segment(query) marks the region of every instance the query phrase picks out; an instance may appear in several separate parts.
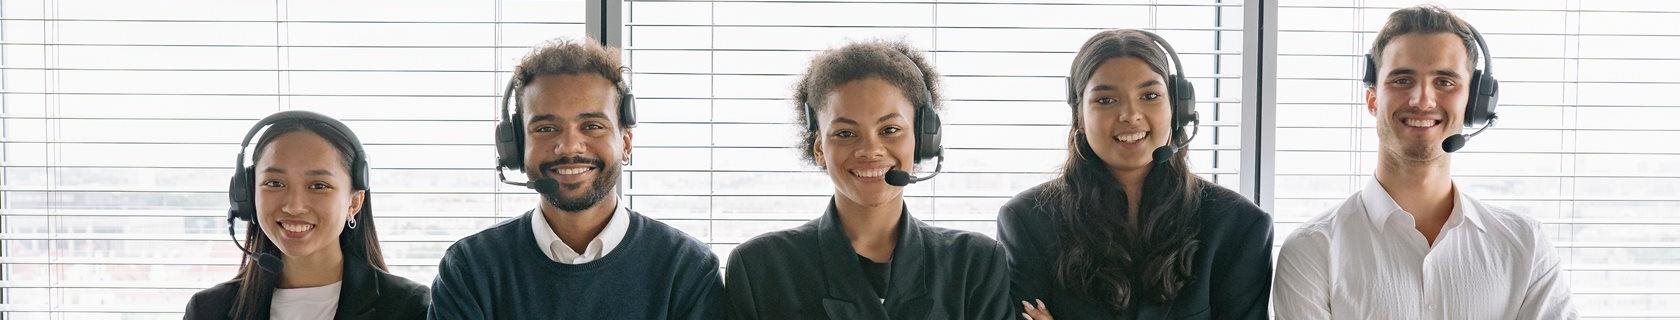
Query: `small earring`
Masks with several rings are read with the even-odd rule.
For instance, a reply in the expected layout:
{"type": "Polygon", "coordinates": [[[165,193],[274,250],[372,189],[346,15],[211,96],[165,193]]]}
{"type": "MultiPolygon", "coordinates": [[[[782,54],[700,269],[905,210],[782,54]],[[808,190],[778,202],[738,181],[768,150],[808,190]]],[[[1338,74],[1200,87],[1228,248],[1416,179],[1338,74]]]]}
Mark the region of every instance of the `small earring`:
{"type": "Polygon", "coordinates": [[[355,229],[357,228],[357,224],[356,219],[352,218],[348,220],[347,227],[351,229],[355,229]]]}

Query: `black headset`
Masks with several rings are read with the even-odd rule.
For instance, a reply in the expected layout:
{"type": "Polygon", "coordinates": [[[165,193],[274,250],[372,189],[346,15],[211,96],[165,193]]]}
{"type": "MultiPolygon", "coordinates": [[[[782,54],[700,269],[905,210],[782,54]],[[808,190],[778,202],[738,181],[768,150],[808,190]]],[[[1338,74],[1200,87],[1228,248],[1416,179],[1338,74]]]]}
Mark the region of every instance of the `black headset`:
{"type": "MultiPolygon", "coordinates": [[[[518,93],[534,77],[522,70],[518,70],[510,81],[502,98],[501,109],[501,118],[495,129],[498,171],[499,178],[503,168],[511,170],[524,170],[523,148],[525,144],[525,140],[522,116],[523,105],[518,93]],[[508,112],[512,104],[512,113],[508,112]]],[[[627,128],[637,125],[634,95],[630,93],[629,87],[621,81],[614,84],[618,94],[618,108],[619,124],[627,128]]],[[[525,186],[524,184],[501,178],[504,183],[525,186]]]]}
{"type": "MultiPolygon", "coordinates": [[[[1456,134],[1448,137],[1443,143],[1443,150],[1447,152],[1454,152],[1463,147],[1467,139],[1478,135],[1497,121],[1498,117],[1496,110],[1497,106],[1499,86],[1498,80],[1493,75],[1492,58],[1481,34],[1472,26],[1466,24],[1478,48],[1482,57],[1484,68],[1474,70],[1471,76],[1469,88],[1471,95],[1465,109],[1464,120],[1464,127],[1481,127],[1470,135],[1456,134]]],[[[1368,88],[1375,88],[1379,72],[1375,58],[1370,54],[1365,54],[1366,67],[1363,82],[1368,88]]]]}
{"type": "MultiPolygon", "coordinates": [[[[265,128],[278,123],[293,121],[305,121],[327,126],[338,136],[348,141],[352,149],[350,174],[353,189],[371,193],[368,184],[368,167],[364,150],[357,136],[341,122],[325,115],[308,111],[295,110],[275,113],[260,120],[250,128],[241,141],[240,149],[229,188],[228,232],[238,246],[237,238],[234,234],[235,219],[245,221],[254,226],[260,224],[255,222],[257,215],[254,200],[255,192],[254,187],[256,172],[253,164],[249,166],[245,164],[246,150],[254,136],[265,128]]],[[[240,246],[241,250],[256,260],[263,269],[277,274],[280,270],[279,259],[268,253],[258,253],[250,251],[246,246],[240,246]]],[[[365,194],[361,212],[366,213],[371,206],[371,196],[365,194]]]]}
{"type": "MultiPolygon", "coordinates": [[[[915,106],[914,125],[915,162],[938,158],[933,174],[923,177],[912,177],[906,172],[895,169],[889,170],[887,178],[888,183],[897,186],[903,186],[913,183],[927,180],[938,174],[941,170],[943,158],[943,149],[941,141],[941,120],[933,107],[931,90],[927,85],[929,80],[926,74],[921,71],[922,65],[905,53],[895,48],[889,50],[904,58],[914,68],[916,73],[921,79],[920,91],[924,95],[919,99],[910,99],[915,106]]],[[[806,115],[806,129],[816,133],[819,129],[819,122],[816,116],[815,109],[809,101],[800,101],[806,115]]],[[[814,99],[808,95],[807,99],[814,99]]]]}
{"type": "MultiPolygon", "coordinates": [[[[1145,35],[1155,44],[1165,50],[1173,66],[1173,73],[1167,76],[1167,87],[1170,98],[1169,104],[1172,111],[1172,132],[1167,145],[1160,147],[1153,151],[1152,156],[1154,163],[1158,165],[1166,163],[1175,153],[1183,151],[1199,132],[1199,127],[1190,124],[1199,124],[1199,114],[1196,110],[1195,90],[1191,82],[1185,78],[1182,63],[1173,47],[1157,34],[1142,30],[1133,30],[1145,35]],[[1193,129],[1192,133],[1181,142],[1176,140],[1177,135],[1188,126],[1193,129]]],[[[1082,96],[1083,84],[1075,84],[1072,77],[1067,77],[1066,81],[1070,98],[1082,96]]],[[[1083,102],[1079,99],[1068,99],[1075,112],[1074,117],[1078,117],[1078,108],[1083,102]]]]}

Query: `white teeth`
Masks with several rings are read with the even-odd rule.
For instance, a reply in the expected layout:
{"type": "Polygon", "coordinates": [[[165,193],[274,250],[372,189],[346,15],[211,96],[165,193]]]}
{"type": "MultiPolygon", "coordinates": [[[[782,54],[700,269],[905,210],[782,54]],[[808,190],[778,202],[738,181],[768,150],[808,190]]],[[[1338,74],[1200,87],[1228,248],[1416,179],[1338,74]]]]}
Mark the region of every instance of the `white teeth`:
{"type": "Polygon", "coordinates": [[[858,177],[870,178],[883,176],[889,169],[884,169],[864,170],[852,170],[849,172],[858,177]]]}
{"type": "Polygon", "coordinates": [[[301,232],[310,230],[316,226],[309,224],[294,224],[281,222],[280,225],[285,230],[293,232],[301,232]]]}
{"type": "Polygon", "coordinates": [[[1405,125],[1413,127],[1432,127],[1439,122],[1435,120],[1409,119],[1404,120],[1405,125]]]}
{"type": "Polygon", "coordinates": [[[1115,139],[1120,141],[1124,143],[1130,143],[1135,142],[1142,139],[1148,135],[1147,131],[1142,132],[1138,132],[1115,135],[1115,139]]]}
{"type": "Polygon", "coordinates": [[[580,174],[588,171],[592,169],[587,167],[582,167],[578,168],[560,168],[555,170],[558,174],[565,175],[571,175],[580,174]]]}

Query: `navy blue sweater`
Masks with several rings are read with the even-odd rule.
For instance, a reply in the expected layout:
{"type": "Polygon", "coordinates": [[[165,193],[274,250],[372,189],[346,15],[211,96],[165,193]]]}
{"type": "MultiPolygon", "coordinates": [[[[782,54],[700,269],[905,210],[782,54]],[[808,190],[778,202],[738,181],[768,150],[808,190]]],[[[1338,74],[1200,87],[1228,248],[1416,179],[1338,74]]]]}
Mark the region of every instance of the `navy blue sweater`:
{"type": "Polygon", "coordinates": [[[600,259],[583,264],[569,265],[552,261],[539,250],[532,233],[532,212],[504,222],[454,243],[441,261],[431,296],[430,319],[716,319],[723,286],[717,256],[703,243],[665,224],[632,212],[628,230],[618,246],[600,259]]]}

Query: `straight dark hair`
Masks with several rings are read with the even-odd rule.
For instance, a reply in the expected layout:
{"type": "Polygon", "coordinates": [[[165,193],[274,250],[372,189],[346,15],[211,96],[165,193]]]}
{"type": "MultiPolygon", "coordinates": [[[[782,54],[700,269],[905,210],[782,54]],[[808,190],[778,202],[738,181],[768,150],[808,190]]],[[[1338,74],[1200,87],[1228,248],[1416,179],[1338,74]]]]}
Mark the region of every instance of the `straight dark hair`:
{"type": "Polygon", "coordinates": [[[1474,41],[1475,37],[1469,24],[1465,21],[1446,9],[1438,6],[1428,4],[1400,9],[1390,14],[1387,20],[1377,35],[1369,52],[1374,66],[1380,68],[1383,61],[1384,50],[1393,39],[1400,36],[1411,34],[1420,34],[1429,35],[1443,33],[1450,33],[1459,37],[1465,47],[1468,64],[1473,70],[1479,61],[1478,46],[1474,41]]]}
{"type": "MultiPolygon", "coordinates": [[[[1059,243],[1054,270],[1054,282],[1061,288],[1086,295],[1117,313],[1130,310],[1138,299],[1159,302],[1171,301],[1191,279],[1192,258],[1198,249],[1199,211],[1202,181],[1189,172],[1186,152],[1178,152],[1166,163],[1151,164],[1143,183],[1138,212],[1127,212],[1129,200],[1122,185],[1092,148],[1083,131],[1084,123],[1080,118],[1084,87],[1098,67],[1112,58],[1133,57],[1144,61],[1164,79],[1168,78],[1168,56],[1155,42],[1156,37],[1136,30],[1108,30],[1096,34],[1085,43],[1074,59],[1069,77],[1068,102],[1072,110],[1072,125],[1068,135],[1068,154],[1058,177],[1047,189],[1051,202],[1045,205],[1056,206],[1059,243]],[[1129,224],[1127,216],[1137,214],[1138,225],[1129,224]]],[[[1171,139],[1179,144],[1187,141],[1183,130],[1175,130],[1171,139]]]]}
{"type": "MultiPolygon", "coordinates": [[[[254,319],[257,315],[267,313],[270,301],[277,286],[280,274],[263,271],[248,255],[242,259],[239,273],[234,277],[241,283],[230,314],[232,319],[254,319]]],[[[379,243],[371,209],[371,192],[364,196],[363,205],[356,217],[357,228],[345,228],[339,237],[339,246],[343,253],[345,263],[352,263],[357,258],[362,258],[363,262],[382,271],[387,270],[379,243]]],[[[256,163],[268,145],[285,134],[300,132],[310,133],[321,137],[333,146],[346,170],[353,175],[357,174],[352,168],[355,147],[349,139],[328,125],[309,120],[298,119],[277,122],[264,131],[256,143],[252,164],[256,163]]],[[[254,252],[283,256],[276,245],[264,235],[256,219],[247,224],[246,241],[254,252]]],[[[367,179],[367,177],[352,177],[352,179],[367,179]]],[[[320,155],[295,155],[300,156],[324,156],[320,155]]]]}

